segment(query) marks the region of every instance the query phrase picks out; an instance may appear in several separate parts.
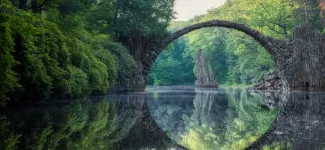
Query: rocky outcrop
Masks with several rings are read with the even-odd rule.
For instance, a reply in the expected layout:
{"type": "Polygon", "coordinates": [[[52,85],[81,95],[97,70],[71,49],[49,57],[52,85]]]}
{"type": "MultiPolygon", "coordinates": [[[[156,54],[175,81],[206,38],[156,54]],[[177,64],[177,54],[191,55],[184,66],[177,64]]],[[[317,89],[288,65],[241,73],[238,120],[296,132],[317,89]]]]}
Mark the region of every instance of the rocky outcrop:
{"type": "Polygon", "coordinates": [[[308,91],[317,90],[325,90],[325,36],[321,33],[315,30],[308,26],[301,25],[294,29],[292,37],[292,41],[288,44],[275,56],[279,74],[283,85],[283,89],[292,90],[310,90],[308,91]]]}
{"type": "Polygon", "coordinates": [[[277,66],[278,75],[269,75],[265,77],[264,81],[255,85],[253,89],[262,90],[276,90],[280,89],[285,90],[301,90],[314,91],[325,90],[325,37],[321,32],[315,31],[310,27],[301,25],[302,26],[298,26],[294,29],[291,42],[281,46],[280,51],[276,52],[273,56],[277,66]]]}
{"type": "MultiPolygon", "coordinates": [[[[315,31],[310,26],[299,26],[294,29],[291,41],[283,41],[265,36],[258,31],[251,28],[243,24],[222,20],[214,20],[200,23],[189,26],[174,33],[160,43],[154,43],[149,40],[145,42],[141,40],[133,42],[133,46],[131,54],[135,59],[139,68],[139,73],[134,85],[137,90],[144,90],[146,83],[146,77],[148,74],[151,67],[158,56],[167,46],[169,44],[178,38],[197,29],[212,27],[221,27],[228,28],[240,31],[255,39],[259,43],[261,44],[272,57],[277,65],[277,69],[280,80],[282,90],[325,90],[325,36],[320,33],[315,31]]],[[[269,82],[266,87],[270,87],[271,82],[269,82]]]]}
{"type": "Polygon", "coordinates": [[[253,87],[249,89],[258,90],[281,90],[282,88],[282,83],[280,77],[275,73],[270,73],[272,74],[267,74],[265,75],[263,80],[253,85],[253,87]]]}
{"type": "Polygon", "coordinates": [[[280,88],[283,90],[325,90],[325,36],[308,25],[303,25],[297,26],[294,30],[290,41],[281,41],[262,35],[261,33],[242,24],[238,24],[233,22],[218,20],[214,20],[212,21],[204,22],[193,25],[176,32],[172,36],[169,40],[171,41],[185,34],[198,29],[206,27],[223,27],[237,30],[245,33],[253,38],[263,46],[270,54],[276,63],[278,75],[280,79],[267,81],[265,82],[264,86],[258,87],[261,89],[276,89],[280,88]]]}
{"type": "Polygon", "coordinates": [[[199,49],[197,53],[197,57],[198,62],[197,63],[196,74],[197,80],[195,82],[195,86],[201,87],[214,88],[218,88],[218,84],[216,80],[214,78],[214,72],[213,74],[212,69],[209,63],[208,66],[208,71],[206,71],[204,58],[202,53],[202,49],[199,49]]]}
{"type": "Polygon", "coordinates": [[[143,38],[134,39],[134,41],[129,41],[129,47],[130,53],[134,58],[137,66],[139,70],[135,76],[134,83],[132,87],[133,91],[143,91],[146,85],[146,79],[151,67],[158,56],[168,45],[178,38],[188,33],[202,28],[213,27],[221,27],[233,29],[243,32],[252,37],[257,41],[264,47],[266,48],[269,53],[274,53],[275,49],[279,48],[276,45],[280,43],[281,41],[265,36],[258,31],[251,28],[243,24],[238,23],[229,21],[221,20],[214,20],[195,24],[180,30],[165,38],[165,39],[158,43],[149,39],[143,38]]]}

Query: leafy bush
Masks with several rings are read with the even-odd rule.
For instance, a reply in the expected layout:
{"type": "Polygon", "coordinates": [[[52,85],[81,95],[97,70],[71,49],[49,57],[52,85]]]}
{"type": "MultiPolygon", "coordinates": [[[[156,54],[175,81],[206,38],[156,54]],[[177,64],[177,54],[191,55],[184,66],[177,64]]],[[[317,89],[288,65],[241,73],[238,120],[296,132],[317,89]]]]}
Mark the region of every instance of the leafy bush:
{"type": "Polygon", "coordinates": [[[10,2],[6,0],[0,0],[0,8],[1,12],[0,17],[0,42],[1,46],[0,53],[0,97],[1,105],[4,105],[10,100],[10,102],[21,102],[22,98],[29,102],[54,99],[86,96],[92,94],[103,94],[117,81],[122,83],[123,78],[117,80],[118,76],[125,76],[129,80],[132,76],[131,72],[135,67],[132,57],[128,53],[125,47],[112,42],[108,35],[92,32],[88,32],[85,28],[84,17],[73,14],[70,14],[63,17],[55,10],[50,10],[44,14],[34,14],[12,7],[10,2]]]}

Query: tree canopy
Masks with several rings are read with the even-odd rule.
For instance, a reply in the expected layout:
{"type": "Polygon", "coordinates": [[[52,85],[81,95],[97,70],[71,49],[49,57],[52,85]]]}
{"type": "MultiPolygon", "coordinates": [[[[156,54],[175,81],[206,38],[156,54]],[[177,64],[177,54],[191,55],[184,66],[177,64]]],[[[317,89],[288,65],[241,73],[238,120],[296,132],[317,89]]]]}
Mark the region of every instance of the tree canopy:
{"type": "MultiPolygon", "coordinates": [[[[157,83],[161,85],[169,85],[173,84],[171,81],[178,78],[180,74],[191,74],[192,70],[177,69],[174,73],[169,69],[164,69],[165,67],[161,65],[165,62],[182,62],[184,63],[180,64],[169,65],[169,67],[186,66],[188,62],[184,62],[185,58],[189,61],[197,63],[196,53],[198,49],[202,48],[205,56],[206,64],[210,64],[218,82],[224,84],[251,84],[260,81],[266,73],[276,72],[274,60],[260,44],[258,44],[255,40],[240,32],[228,29],[220,28],[208,28],[195,31],[183,36],[181,40],[183,44],[182,58],[165,57],[173,51],[180,51],[180,48],[176,47],[171,51],[165,51],[156,61],[149,75],[150,84],[157,83]]],[[[305,3],[299,0],[295,1],[286,0],[282,1],[276,0],[227,0],[224,5],[217,8],[212,8],[205,14],[186,21],[173,22],[169,28],[169,32],[174,32],[190,25],[211,20],[227,20],[245,24],[259,31],[265,35],[278,39],[285,40],[290,40],[293,29],[298,25],[304,23],[309,24],[319,30],[323,30],[324,26],[323,19],[320,15],[321,10],[318,6],[319,2],[313,1],[309,1],[305,3]],[[305,15],[305,10],[308,14],[307,19],[305,15]],[[304,11],[305,4],[308,6],[304,11]]],[[[181,83],[195,83],[192,78],[185,78],[186,80],[181,83]]]]}

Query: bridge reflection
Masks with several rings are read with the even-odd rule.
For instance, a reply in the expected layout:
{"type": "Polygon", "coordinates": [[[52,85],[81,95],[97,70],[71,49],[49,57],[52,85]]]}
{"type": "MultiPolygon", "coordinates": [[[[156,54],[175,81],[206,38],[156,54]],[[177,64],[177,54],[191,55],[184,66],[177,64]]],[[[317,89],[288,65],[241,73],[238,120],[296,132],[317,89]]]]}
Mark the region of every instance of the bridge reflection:
{"type": "Polygon", "coordinates": [[[258,92],[242,90],[227,90],[183,88],[168,90],[168,89],[123,95],[115,95],[100,97],[94,97],[73,101],[64,101],[57,103],[50,103],[38,106],[7,108],[0,111],[0,146],[4,149],[23,149],[27,147],[34,149],[40,148],[49,149],[85,149],[89,148],[106,149],[214,149],[262,149],[266,148],[291,149],[321,149],[325,147],[325,93],[309,92],[294,92],[290,93],[268,92],[258,92]]]}
{"type": "Polygon", "coordinates": [[[179,145],[168,137],[164,131],[159,127],[155,121],[155,120],[151,115],[147,104],[146,95],[142,93],[130,96],[126,96],[128,100],[129,99],[136,99],[136,101],[132,101],[141,104],[141,114],[134,125],[133,126],[130,130],[127,137],[118,142],[115,148],[118,149],[149,149],[153,148],[158,149],[187,149],[179,145]]]}
{"type": "Polygon", "coordinates": [[[247,149],[260,149],[264,147],[280,147],[283,149],[324,149],[325,145],[325,93],[315,92],[291,92],[293,93],[281,94],[279,98],[281,101],[280,108],[281,108],[276,118],[272,124],[269,130],[247,149]]]}

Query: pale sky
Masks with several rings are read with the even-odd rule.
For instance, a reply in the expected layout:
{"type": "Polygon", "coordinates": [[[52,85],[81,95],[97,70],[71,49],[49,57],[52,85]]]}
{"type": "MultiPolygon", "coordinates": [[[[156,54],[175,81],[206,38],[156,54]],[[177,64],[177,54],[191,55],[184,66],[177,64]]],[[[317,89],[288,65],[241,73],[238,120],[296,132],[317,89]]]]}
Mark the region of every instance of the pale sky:
{"type": "Polygon", "coordinates": [[[194,17],[197,15],[201,15],[206,13],[208,9],[215,8],[222,5],[227,0],[176,0],[174,10],[178,13],[175,20],[180,21],[185,21],[194,17]]]}

